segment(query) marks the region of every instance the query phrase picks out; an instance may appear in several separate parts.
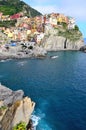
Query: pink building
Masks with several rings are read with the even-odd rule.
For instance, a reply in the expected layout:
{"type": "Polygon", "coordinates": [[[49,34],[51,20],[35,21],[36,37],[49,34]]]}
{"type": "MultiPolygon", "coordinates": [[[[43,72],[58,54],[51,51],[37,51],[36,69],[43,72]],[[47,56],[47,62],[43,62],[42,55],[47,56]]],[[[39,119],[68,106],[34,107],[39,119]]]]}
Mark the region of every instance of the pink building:
{"type": "Polygon", "coordinates": [[[11,20],[20,18],[22,15],[21,13],[16,13],[18,14],[15,14],[11,16],[10,17],[11,20]]]}

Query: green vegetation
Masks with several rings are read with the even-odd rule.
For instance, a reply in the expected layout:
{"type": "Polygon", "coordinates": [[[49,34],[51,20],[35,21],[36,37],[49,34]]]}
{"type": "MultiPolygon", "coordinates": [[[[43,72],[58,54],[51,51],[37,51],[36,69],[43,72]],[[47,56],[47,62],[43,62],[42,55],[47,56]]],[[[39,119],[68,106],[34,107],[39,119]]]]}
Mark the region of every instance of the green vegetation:
{"type": "Polygon", "coordinates": [[[75,30],[78,31],[79,31],[79,28],[76,24],[75,26],[75,30]]]}
{"type": "Polygon", "coordinates": [[[58,25],[60,25],[60,22],[57,22],[58,25]]]}
{"type": "Polygon", "coordinates": [[[15,9],[15,6],[11,5],[13,6],[10,5],[6,6],[8,5],[4,5],[0,7],[0,12],[3,12],[4,15],[11,15],[16,14],[16,13],[21,11],[21,9],[17,7],[15,9]]]}
{"type": "Polygon", "coordinates": [[[1,105],[0,110],[4,110],[8,108],[6,106],[2,106],[1,105]]]}
{"type": "Polygon", "coordinates": [[[61,22],[57,22],[57,25],[60,25],[64,28],[62,29],[67,29],[67,23],[63,22],[59,23],[61,22]]]}
{"type": "Polygon", "coordinates": [[[62,25],[64,29],[67,29],[67,23],[63,22],[62,21],[62,25]]]}
{"type": "Polygon", "coordinates": [[[4,111],[8,108],[5,106],[1,106],[0,109],[0,116],[2,116],[4,111]]]}
{"type": "Polygon", "coordinates": [[[16,125],[13,129],[14,130],[26,130],[26,123],[24,122],[20,122],[20,123],[16,125]]]}
{"type": "Polygon", "coordinates": [[[0,21],[0,27],[11,27],[16,25],[14,24],[18,21],[14,20],[9,20],[11,21],[0,21]]]}
{"type": "Polygon", "coordinates": [[[62,36],[70,40],[71,41],[75,41],[79,40],[82,35],[82,34],[79,30],[78,26],[76,24],[75,28],[70,30],[66,29],[64,30],[63,28],[63,31],[59,29],[58,35],[61,36],[62,36]]]}
{"type": "Polygon", "coordinates": [[[12,15],[16,13],[22,12],[26,14],[28,16],[29,16],[29,12],[30,13],[32,17],[39,15],[41,15],[41,13],[36,10],[32,8],[28,5],[22,1],[18,0],[13,1],[15,0],[1,0],[0,3],[0,12],[3,12],[4,15],[12,15]]]}
{"type": "Polygon", "coordinates": [[[56,28],[54,28],[58,30],[58,34],[56,35],[61,36],[66,37],[64,38],[71,40],[69,41],[74,41],[74,42],[78,40],[82,37],[82,33],[80,31],[78,26],[76,24],[74,29],[70,29],[69,31],[68,26],[65,22],[59,23],[61,22],[58,22],[56,23],[60,26],[56,28]]]}
{"type": "Polygon", "coordinates": [[[0,6],[1,4],[0,8],[0,12],[3,12],[4,15],[12,15],[21,11],[22,10],[21,5],[18,0],[15,0],[15,2],[11,0],[7,0],[7,1],[2,0],[1,2],[0,0],[0,6]]]}

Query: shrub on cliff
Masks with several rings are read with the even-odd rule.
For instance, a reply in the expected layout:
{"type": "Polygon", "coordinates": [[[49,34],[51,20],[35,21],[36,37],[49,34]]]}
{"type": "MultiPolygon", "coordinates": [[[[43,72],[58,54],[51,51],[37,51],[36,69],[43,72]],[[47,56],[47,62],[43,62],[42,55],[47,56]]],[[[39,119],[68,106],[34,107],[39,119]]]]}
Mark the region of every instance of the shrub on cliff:
{"type": "Polygon", "coordinates": [[[26,123],[24,122],[20,122],[20,123],[16,125],[13,129],[14,130],[26,130],[26,123]]]}
{"type": "Polygon", "coordinates": [[[66,29],[65,31],[59,30],[58,35],[58,36],[62,36],[70,40],[71,41],[75,41],[79,40],[82,36],[82,33],[78,30],[78,26],[76,26],[75,29],[68,30],[66,29]]]}
{"type": "Polygon", "coordinates": [[[67,23],[63,22],[62,23],[63,29],[67,29],[67,23]]]}
{"type": "Polygon", "coordinates": [[[79,31],[79,28],[76,24],[75,26],[75,30],[78,31],[79,31]]]}
{"type": "Polygon", "coordinates": [[[8,108],[6,106],[2,106],[1,105],[0,110],[4,110],[8,108]]]}

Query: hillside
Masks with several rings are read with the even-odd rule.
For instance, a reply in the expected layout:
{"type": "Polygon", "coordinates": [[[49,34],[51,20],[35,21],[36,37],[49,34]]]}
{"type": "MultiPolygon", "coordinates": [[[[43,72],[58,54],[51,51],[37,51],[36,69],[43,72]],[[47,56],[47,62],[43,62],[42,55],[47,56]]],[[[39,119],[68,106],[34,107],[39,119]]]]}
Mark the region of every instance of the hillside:
{"type": "Polygon", "coordinates": [[[19,0],[14,0],[16,1],[10,0],[0,0],[0,12],[1,12],[5,15],[11,15],[15,14],[19,12],[22,12],[29,17],[31,15],[33,17],[39,15],[41,15],[41,13],[31,7],[24,2],[19,0]]]}

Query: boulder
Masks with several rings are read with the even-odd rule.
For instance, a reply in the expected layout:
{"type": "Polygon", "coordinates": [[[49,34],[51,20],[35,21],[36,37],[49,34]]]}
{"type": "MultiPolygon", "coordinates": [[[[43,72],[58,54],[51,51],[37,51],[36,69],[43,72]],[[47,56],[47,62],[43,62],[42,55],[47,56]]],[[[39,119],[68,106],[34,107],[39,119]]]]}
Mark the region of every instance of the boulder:
{"type": "Polygon", "coordinates": [[[13,91],[10,89],[2,85],[0,85],[0,100],[4,102],[3,103],[5,106],[13,104],[15,101],[23,99],[24,93],[22,90],[14,91],[13,91]]]}
{"type": "Polygon", "coordinates": [[[81,51],[86,52],[86,45],[85,45],[81,47],[80,50],[81,51]]]}

